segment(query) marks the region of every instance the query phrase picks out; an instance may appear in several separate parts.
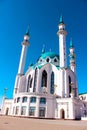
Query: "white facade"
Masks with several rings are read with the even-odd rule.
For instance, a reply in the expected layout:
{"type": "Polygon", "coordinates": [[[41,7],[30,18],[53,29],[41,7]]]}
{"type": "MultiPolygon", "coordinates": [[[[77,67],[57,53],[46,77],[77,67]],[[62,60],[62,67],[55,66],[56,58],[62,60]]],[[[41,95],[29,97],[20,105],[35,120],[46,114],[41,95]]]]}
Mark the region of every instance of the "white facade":
{"type": "Polygon", "coordinates": [[[73,46],[70,46],[70,67],[67,66],[66,42],[66,34],[65,25],[61,19],[59,26],[58,34],[59,38],[59,55],[58,55],[53,52],[47,52],[43,51],[36,64],[35,65],[31,65],[25,74],[24,73],[24,67],[26,59],[27,50],[29,42],[28,43],[29,37],[29,33],[25,33],[24,40],[22,44],[23,46],[20,61],[18,72],[18,74],[16,77],[15,85],[14,89],[13,98],[12,100],[6,99],[3,100],[2,111],[2,115],[23,116],[29,117],[44,118],[65,119],[81,119],[84,109],[83,105],[85,104],[85,109],[87,114],[87,101],[83,101],[79,98],[78,91],[78,87],[76,75],[75,59],[74,48],[73,46]]]}

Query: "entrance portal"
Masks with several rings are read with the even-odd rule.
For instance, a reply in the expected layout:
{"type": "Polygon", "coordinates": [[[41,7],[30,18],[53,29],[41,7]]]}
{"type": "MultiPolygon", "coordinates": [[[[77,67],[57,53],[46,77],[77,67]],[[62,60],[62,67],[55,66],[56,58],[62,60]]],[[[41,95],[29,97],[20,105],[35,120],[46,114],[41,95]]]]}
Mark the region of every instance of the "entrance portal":
{"type": "Polygon", "coordinates": [[[4,115],[8,115],[9,109],[10,108],[6,108],[6,114],[4,115]]]}
{"type": "Polygon", "coordinates": [[[64,109],[61,109],[60,114],[60,118],[63,119],[65,118],[65,113],[64,109]]]}

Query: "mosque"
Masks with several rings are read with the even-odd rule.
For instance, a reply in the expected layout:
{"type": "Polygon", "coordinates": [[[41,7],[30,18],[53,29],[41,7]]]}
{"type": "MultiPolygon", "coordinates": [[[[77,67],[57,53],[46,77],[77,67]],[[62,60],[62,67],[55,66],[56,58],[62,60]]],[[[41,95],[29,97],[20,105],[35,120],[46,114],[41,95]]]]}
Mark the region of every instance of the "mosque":
{"type": "Polygon", "coordinates": [[[24,69],[26,61],[27,51],[30,44],[29,41],[30,37],[29,32],[29,28],[27,31],[24,36],[24,39],[22,43],[22,50],[19,64],[18,73],[16,77],[13,95],[13,99],[8,99],[4,96],[1,113],[4,115],[16,116],[25,117],[41,118],[56,119],[82,119],[80,118],[86,119],[87,113],[87,93],[79,95],[78,92],[78,85],[76,71],[76,58],[74,45],[73,44],[71,39],[70,43],[70,47],[69,49],[70,53],[69,55],[70,61],[70,65],[67,65],[66,41],[66,37],[67,33],[64,22],[62,17],[61,15],[60,20],[58,26],[58,30],[57,34],[59,38],[59,55],[54,52],[50,51],[46,53],[44,47],[39,58],[36,63],[35,65],[31,64],[26,72],[27,73],[24,73],[24,69]]]}

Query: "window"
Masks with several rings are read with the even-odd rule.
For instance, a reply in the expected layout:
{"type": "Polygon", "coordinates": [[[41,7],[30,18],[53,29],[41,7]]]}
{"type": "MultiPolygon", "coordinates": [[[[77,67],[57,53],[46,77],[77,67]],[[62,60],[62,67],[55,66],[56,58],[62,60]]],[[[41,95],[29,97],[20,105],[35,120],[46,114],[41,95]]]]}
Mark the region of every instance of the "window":
{"type": "Polygon", "coordinates": [[[42,82],[41,87],[47,87],[47,72],[44,70],[42,73],[42,82]]]}
{"type": "Polygon", "coordinates": [[[48,62],[51,60],[48,58],[45,60],[48,62]]]}
{"type": "Polygon", "coordinates": [[[21,115],[25,115],[26,113],[26,106],[22,106],[21,111],[21,115]]]}
{"type": "Polygon", "coordinates": [[[36,107],[30,107],[29,112],[30,117],[31,116],[35,116],[35,113],[36,107]]]}
{"type": "Polygon", "coordinates": [[[27,97],[23,97],[22,102],[24,102],[22,103],[27,102],[27,97]]]}
{"type": "Polygon", "coordinates": [[[83,107],[86,107],[86,105],[87,104],[83,103],[83,107]]]}
{"type": "Polygon", "coordinates": [[[39,110],[39,117],[45,117],[45,108],[44,107],[40,107],[39,110]]]}
{"type": "Polygon", "coordinates": [[[36,97],[31,97],[30,99],[30,103],[36,103],[36,97]]]}
{"type": "Polygon", "coordinates": [[[44,98],[40,98],[40,104],[46,104],[46,98],[42,97],[44,98]]]}
{"type": "Polygon", "coordinates": [[[42,59],[40,59],[40,62],[42,62],[42,59]]]}
{"type": "Polygon", "coordinates": [[[70,95],[72,90],[71,86],[72,88],[71,83],[71,77],[69,75],[68,79],[69,77],[69,97],[70,95]]]}
{"type": "Polygon", "coordinates": [[[29,75],[28,80],[27,88],[27,92],[31,91],[28,89],[32,87],[33,78],[31,78],[31,75],[29,75]]]}
{"type": "Polygon", "coordinates": [[[36,90],[37,78],[37,74],[38,72],[36,67],[35,71],[34,82],[33,92],[37,91],[36,90]]]}
{"type": "Polygon", "coordinates": [[[53,94],[54,94],[54,72],[52,72],[51,77],[51,84],[50,93],[53,94]]]}
{"type": "Polygon", "coordinates": [[[21,102],[20,101],[20,97],[17,98],[17,103],[21,102]]]}
{"type": "Polygon", "coordinates": [[[87,115],[87,114],[86,110],[83,110],[83,117],[86,117],[87,115]]]}
{"type": "Polygon", "coordinates": [[[28,78],[27,90],[27,92],[29,92],[30,84],[31,75],[29,75],[28,78]]]}
{"type": "Polygon", "coordinates": [[[32,88],[32,84],[33,78],[31,78],[30,83],[30,88],[32,88]]]}
{"type": "Polygon", "coordinates": [[[55,57],[54,62],[57,62],[57,59],[55,57]]]}
{"type": "Polygon", "coordinates": [[[18,115],[19,111],[19,106],[16,106],[16,109],[15,114],[18,115]]]}

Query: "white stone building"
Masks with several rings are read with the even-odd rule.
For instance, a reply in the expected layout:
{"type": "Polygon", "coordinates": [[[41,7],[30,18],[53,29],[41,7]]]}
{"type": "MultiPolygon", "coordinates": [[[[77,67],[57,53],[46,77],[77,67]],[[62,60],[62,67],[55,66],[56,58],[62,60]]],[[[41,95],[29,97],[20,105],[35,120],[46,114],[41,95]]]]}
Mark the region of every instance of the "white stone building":
{"type": "Polygon", "coordinates": [[[87,100],[83,102],[80,95],[80,99],[78,93],[78,86],[76,74],[76,68],[75,57],[76,59],[74,47],[72,43],[72,39],[70,42],[70,49],[69,47],[70,53],[69,55],[70,59],[70,64],[69,68],[67,64],[66,43],[66,37],[67,33],[65,29],[65,24],[64,24],[62,16],[61,15],[60,20],[58,27],[58,31],[57,34],[59,38],[59,55],[54,53],[55,52],[45,52],[45,50],[43,47],[42,53],[37,62],[34,66],[32,63],[29,68],[25,74],[24,73],[24,69],[26,60],[27,50],[30,43],[29,42],[29,28],[27,31],[25,35],[24,36],[24,40],[22,43],[22,49],[20,61],[19,66],[18,73],[16,77],[15,86],[14,88],[13,99],[9,100],[9,99],[4,98],[2,108],[2,113],[3,115],[22,116],[29,117],[44,118],[65,119],[81,119],[84,109],[83,104],[85,107],[85,114],[87,114],[87,100]]]}

